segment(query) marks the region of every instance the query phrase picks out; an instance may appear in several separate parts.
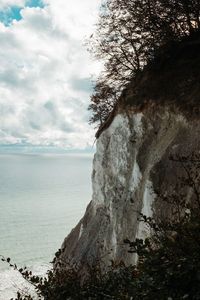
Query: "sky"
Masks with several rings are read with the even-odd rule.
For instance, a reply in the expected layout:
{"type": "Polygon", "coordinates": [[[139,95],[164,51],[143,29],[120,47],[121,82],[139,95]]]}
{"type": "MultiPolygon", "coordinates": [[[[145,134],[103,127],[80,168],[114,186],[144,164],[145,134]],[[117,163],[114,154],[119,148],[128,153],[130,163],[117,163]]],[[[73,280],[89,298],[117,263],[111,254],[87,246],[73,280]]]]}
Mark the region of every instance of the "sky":
{"type": "Polygon", "coordinates": [[[94,128],[88,124],[89,114],[87,109],[92,88],[92,80],[99,74],[101,66],[99,62],[94,61],[84,45],[85,40],[94,32],[94,25],[97,21],[99,5],[101,0],[0,0],[0,121],[0,147],[11,146],[55,147],[66,149],[88,149],[94,144],[94,128]]]}

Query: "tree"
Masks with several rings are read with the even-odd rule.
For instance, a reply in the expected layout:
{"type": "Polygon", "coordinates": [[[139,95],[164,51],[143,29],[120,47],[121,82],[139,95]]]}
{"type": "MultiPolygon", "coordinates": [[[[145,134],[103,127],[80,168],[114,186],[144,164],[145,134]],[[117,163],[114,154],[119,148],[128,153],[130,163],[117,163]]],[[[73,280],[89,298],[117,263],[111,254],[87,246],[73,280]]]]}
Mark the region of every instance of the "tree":
{"type": "MultiPolygon", "coordinates": [[[[92,97],[93,105],[89,108],[95,111],[96,102],[93,101],[97,94],[99,95],[98,104],[105,101],[109,102],[107,111],[110,112],[110,103],[116,103],[116,97],[111,97],[109,93],[105,99],[105,93],[101,93],[98,85],[99,81],[105,82],[112,90],[115,96],[119,98],[122,91],[131,80],[138,75],[149,62],[155,58],[156,54],[160,48],[164,47],[173,41],[179,41],[184,38],[187,37],[200,30],[200,0],[106,0],[102,6],[99,20],[95,34],[92,37],[90,42],[92,51],[98,59],[102,59],[104,63],[104,69],[97,83],[98,94],[95,89],[92,97]]],[[[98,118],[91,118],[92,122],[96,122],[98,118]]],[[[101,104],[106,107],[107,104],[101,104]]]]}
{"type": "Polygon", "coordinates": [[[109,114],[112,110],[114,107],[114,103],[116,103],[117,97],[117,96],[114,90],[106,83],[102,81],[98,81],[95,86],[93,96],[92,94],[91,100],[91,104],[90,104],[88,109],[93,111],[91,112],[93,112],[90,122],[91,123],[99,122],[100,126],[105,122],[109,114]]]}

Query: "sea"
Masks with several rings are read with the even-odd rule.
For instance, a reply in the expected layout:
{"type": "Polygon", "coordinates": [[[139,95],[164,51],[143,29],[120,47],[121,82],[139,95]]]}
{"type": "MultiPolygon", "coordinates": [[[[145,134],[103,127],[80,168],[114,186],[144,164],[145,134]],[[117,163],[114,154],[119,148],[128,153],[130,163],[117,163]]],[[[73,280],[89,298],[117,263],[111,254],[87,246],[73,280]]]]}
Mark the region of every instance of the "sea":
{"type": "MultiPolygon", "coordinates": [[[[91,178],[93,153],[43,154],[24,154],[20,153],[16,154],[0,154],[0,255],[11,258],[11,262],[15,263],[18,267],[26,266],[36,274],[40,275],[44,275],[51,266],[50,262],[52,261],[54,254],[61,246],[64,239],[78,222],[83,215],[86,208],[92,197],[91,184],[91,178]]],[[[9,300],[16,295],[17,289],[29,289],[17,271],[11,269],[6,263],[0,262],[0,300],[9,300]]]]}

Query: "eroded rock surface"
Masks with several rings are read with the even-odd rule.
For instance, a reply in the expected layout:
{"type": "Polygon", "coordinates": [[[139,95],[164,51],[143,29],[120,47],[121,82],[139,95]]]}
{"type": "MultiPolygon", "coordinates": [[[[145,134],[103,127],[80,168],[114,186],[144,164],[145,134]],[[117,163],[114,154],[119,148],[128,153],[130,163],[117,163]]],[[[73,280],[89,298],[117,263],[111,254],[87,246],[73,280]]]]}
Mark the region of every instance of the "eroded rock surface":
{"type": "Polygon", "coordinates": [[[135,259],[134,255],[128,253],[127,249],[123,242],[125,238],[133,240],[137,237],[144,238],[148,233],[143,224],[138,222],[138,212],[142,212],[148,216],[159,214],[165,215],[168,211],[162,202],[155,204],[156,195],[154,191],[159,190],[163,193],[167,192],[177,179],[177,173],[180,172],[180,165],[168,159],[170,155],[187,155],[194,151],[200,150],[200,120],[186,120],[182,114],[170,111],[167,107],[155,111],[151,110],[142,113],[126,112],[117,113],[111,125],[98,137],[96,153],[94,157],[92,181],[93,187],[93,195],[92,200],[88,206],[85,215],[65,240],[62,246],[62,253],[59,259],[68,262],[72,265],[79,264],[83,269],[100,259],[107,265],[113,260],[116,262],[124,261],[127,265],[135,263],[135,259]]]}

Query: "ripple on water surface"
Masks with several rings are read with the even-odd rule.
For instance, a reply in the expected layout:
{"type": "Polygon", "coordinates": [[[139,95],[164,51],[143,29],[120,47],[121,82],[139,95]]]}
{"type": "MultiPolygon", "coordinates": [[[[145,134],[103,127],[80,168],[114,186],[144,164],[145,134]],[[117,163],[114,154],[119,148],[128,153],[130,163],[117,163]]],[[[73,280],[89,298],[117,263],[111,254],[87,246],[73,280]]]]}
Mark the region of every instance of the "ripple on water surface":
{"type": "MultiPolygon", "coordinates": [[[[64,238],[71,230],[82,216],[88,203],[91,199],[91,175],[93,155],[52,155],[15,155],[0,155],[0,254],[11,258],[19,265],[38,266],[42,266],[49,263],[52,259],[54,254],[61,245],[64,238]]],[[[9,296],[5,296],[5,292],[20,281],[20,277],[16,276],[16,271],[5,270],[5,266],[1,262],[0,267],[0,299],[5,300],[10,299],[9,296]]]]}

